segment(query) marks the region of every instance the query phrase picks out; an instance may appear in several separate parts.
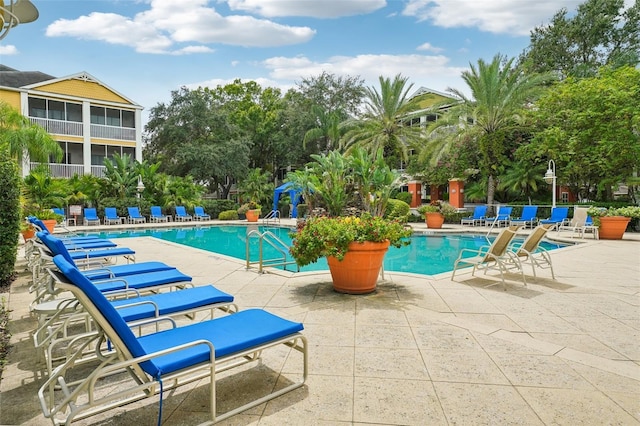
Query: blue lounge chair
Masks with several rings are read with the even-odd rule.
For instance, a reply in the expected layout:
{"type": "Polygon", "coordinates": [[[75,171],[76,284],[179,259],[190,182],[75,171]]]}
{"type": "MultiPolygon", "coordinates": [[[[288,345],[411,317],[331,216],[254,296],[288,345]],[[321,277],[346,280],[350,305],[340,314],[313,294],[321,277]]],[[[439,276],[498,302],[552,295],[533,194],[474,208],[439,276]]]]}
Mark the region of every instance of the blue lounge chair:
{"type": "Polygon", "coordinates": [[[168,216],[164,215],[160,206],[151,206],[150,211],[150,222],[156,222],[154,223],[164,222],[168,222],[168,216]]]}
{"type": "Polygon", "coordinates": [[[186,221],[190,221],[193,219],[191,215],[187,214],[184,206],[176,206],[175,209],[175,221],[182,221],[182,222],[186,221]]]}
{"type": "Polygon", "coordinates": [[[568,214],[569,208],[567,207],[556,207],[551,210],[551,217],[547,219],[540,220],[540,224],[553,224],[554,226],[558,226],[564,222],[568,218],[568,214]]]}
{"type": "Polygon", "coordinates": [[[138,207],[128,207],[128,217],[127,219],[129,224],[146,223],[146,218],[140,214],[139,209],[138,207]]]}
{"type": "Polygon", "coordinates": [[[510,222],[511,218],[511,214],[513,207],[509,206],[499,206],[498,212],[495,217],[486,218],[484,222],[487,226],[492,224],[499,227],[505,225],[503,226],[508,226],[510,222]]]}
{"type": "Polygon", "coordinates": [[[483,224],[486,217],[487,205],[475,206],[473,215],[469,217],[461,219],[461,225],[468,225],[477,226],[483,224]]]}
{"type": "Polygon", "coordinates": [[[528,206],[524,206],[520,218],[511,219],[510,224],[513,225],[518,225],[523,226],[526,228],[530,227],[534,228],[538,221],[536,214],[537,215],[538,206],[526,205],[528,206]]]}
{"type": "Polygon", "coordinates": [[[104,216],[103,221],[104,225],[121,224],[122,224],[123,220],[124,219],[117,214],[117,209],[113,207],[106,207],[104,212],[104,216]]]}
{"type": "Polygon", "coordinates": [[[206,214],[203,207],[201,206],[197,206],[195,207],[194,208],[194,219],[198,221],[205,220],[209,220],[211,219],[210,215],[206,214]]]}
{"type": "Polygon", "coordinates": [[[100,225],[100,220],[98,216],[95,208],[85,208],[84,211],[84,217],[83,222],[85,226],[92,225],[100,225]]]}
{"type": "Polygon", "coordinates": [[[61,224],[64,225],[68,224],[67,223],[67,218],[64,209],[60,208],[51,208],[51,209],[54,213],[59,215],[62,216],[62,220],[61,224]]]}
{"type": "MultiPolygon", "coordinates": [[[[209,379],[209,422],[214,423],[261,404],[302,386],[306,380],[308,368],[307,342],[302,333],[303,325],[280,317],[261,309],[249,309],[230,315],[137,337],[113,306],[96,287],[59,255],[53,259],[57,267],[71,283],[61,285],[74,294],[109,342],[110,353],[102,353],[102,361],[86,378],[74,383],[67,383],[67,370],[75,364],[75,355],[56,368],[37,392],[45,417],[68,424],[106,410],[160,394],[159,401],[162,401],[163,394],[179,385],[209,379]],[[262,395],[224,413],[218,414],[216,406],[216,373],[259,360],[267,362],[270,358],[260,356],[265,350],[282,347],[302,353],[301,379],[282,378],[283,387],[277,387],[267,395],[262,395]],[[131,387],[120,382],[117,394],[111,393],[105,395],[97,390],[106,377],[116,370],[132,374],[131,387]]],[[[255,369],[256,383],[265,380],[260,369],[255,369]]]]}
{"type": "MultiPolygon", "coordinates": [[[[121,247],[116,247],[114,248],[108,248],[91,250],[85,249],[81,249],[70,251],[69,254],[75,262],[82,261],[102,259],[113,259],[117,257],[125,257],[129,261],[135,261],[135,252],[129,248],[121,247]]],[[[41,241],[45,242],[47,238],[51,239],[55,239],[57,238],[50,234],[45,234],[42,232],[37,232],[36,235],[41,241]]]]}

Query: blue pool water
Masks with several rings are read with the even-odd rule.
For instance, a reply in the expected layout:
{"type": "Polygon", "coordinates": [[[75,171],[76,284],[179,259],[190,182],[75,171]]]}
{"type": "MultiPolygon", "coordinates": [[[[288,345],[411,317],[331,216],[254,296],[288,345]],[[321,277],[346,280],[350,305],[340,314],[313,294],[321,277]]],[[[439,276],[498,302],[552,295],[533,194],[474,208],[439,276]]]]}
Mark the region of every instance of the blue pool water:
{"type": "MultiPolygon", "coordinates": [[[[391,247],[384,260],[385,271],[393,271],[432,275],[453,270],[454,262],[462,248],[477,249],[492,242],[483,235],[463,234],[459,235],[414,235],[411,239],[411,244],[400,248],[391,247]]],[[[241,226],[207,226],[191,228],[150,229],[125,231],[103,232],[98,235],[105,238],[149,236],[237,258],[244,261],[246,257],[246,248],[247,234],[254,230],[261,232],[270,231],[286,244],[290,245],[290,228],[269,226],[241,226]]],[[[251,260],[258,261],[259,239],[256,234],[249,236],[251,260]]],[[[268,244],[263,244],[264,259],[282,258],[281,254],[268,244]]],[[[317,263],[303,267],[300,271],[328,270],[326,259],[320,259],[317,263]]],[[[558,248],[564,245],[543,242],[542,246],[548,250],[558,248]]],[[[294,264],[286,267],[293,272],[297,269],[294,264]]],[[[288,260],[292,260],[289,255],[288,260]]]]}

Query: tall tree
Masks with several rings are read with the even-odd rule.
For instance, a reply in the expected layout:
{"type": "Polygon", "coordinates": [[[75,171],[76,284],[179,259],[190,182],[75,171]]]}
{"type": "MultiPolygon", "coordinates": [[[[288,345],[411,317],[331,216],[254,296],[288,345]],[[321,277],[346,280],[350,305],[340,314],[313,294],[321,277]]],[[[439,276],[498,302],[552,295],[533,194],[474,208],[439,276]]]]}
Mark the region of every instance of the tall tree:
{"type": "Polygon", "coordinates": [[[531,44],[520,57],[520,62],[528,71],[541,72],[554,71],[562,78],[569,76],[594,76],[598,68],[604,65],[618,66],[627,65],[635,66],[640,60],[640,3],[636,1],[626,9],[624,0],[588,0],[578,6],[576,15],[569,17],[566,8],[556,13],[548,25],[535,28],[531,33],[531,44]]]}
{"type": "Polygon", "coordinates": [[[320,75],[308,78],[304,78],[301,82],[297,84],[296,90],[301,93],[307,104],[308,112],[313,105],[318,106],[327,114],[337,113],[346,115],[342,119],[357,115],[359,109],[364,95],[364,80],[358,76],[339,76],[323,71],[320,75]]]}
{"type": "Polygon", "coordinates": [[[429,130],[432,132],[447,126],[450,139],[454,140],[459,136],[465,136],[475,140],[481,157],[480,169],[487,178],[487,204],[493,205],[496,187],[496,178],[502,171],[502,167],[508,160],[508,150],[513,144],[513,129],[520,127],[519,118],[525,106],[536,99],[541,93],[545,84],[552,78],[547,74],[524,74],[520,69],[512,67],[513,59],[508,60],[497,54],[490,63],[480,59],[477,66],[470,64],[470,69],[462,73],[463,80],[468,86],[472,96],[468,98],[463,91],[456,89],[447,89],[462,101],[447,110],[442,119],[435,122],[429,130]]]}
{"type": "Polygon", "coordinates": [[[633,176],[640,167],[640,70],[633,67],[624,67],[614,70],[603,68],[596,77],[579,79],[570,78],[550,89],[536,104],[536,109],[531,111],[538,128],[531,144],[520,149],[516,155],[531,164],[550,159],[555,159],[559,180],[571,187],[574,193],[593,199],[612,199],[612,189],[623,183],[628,183],[633,191],[633,176]],[[588,193],[593,186],[597,193],[588,193]]]}
{"type": "Polygon", "coordinates": [[[371,153],[375,153],[381,148],[386,156],[391,155],[399,155],[405,160],[408,156],[408,147],[419,142],[422,137],[422,128],[404,125],[402,119],[408,116],[418,108],[417,99],[408,97],[413,84],[406,85],[409,79],[398,74],[392,79],[379,76],[380,90],[372,87],[366,88],[365,112],[361,118],[344,123],[348,129],[341,140],[342,147],[348,151],[352,148],[358,146],[365,148],[371,153]]]}

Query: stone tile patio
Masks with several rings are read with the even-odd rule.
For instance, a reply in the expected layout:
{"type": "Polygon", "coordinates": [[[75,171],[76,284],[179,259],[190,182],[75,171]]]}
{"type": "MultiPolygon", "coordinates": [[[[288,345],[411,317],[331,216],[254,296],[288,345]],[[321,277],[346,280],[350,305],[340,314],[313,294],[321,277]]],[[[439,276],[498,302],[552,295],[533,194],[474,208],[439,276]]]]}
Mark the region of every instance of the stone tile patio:
{"type": "MultiPolygon", "coordinates": [[[[375,294],[360,296],[343,295],[332,292],[329,273],[261,274],[245,270],[243,263],[226,257],[146,237],[116,240],[137,251],[137,261],[161,260],[194,277],[195,284],[212,284],[234,295],[241,309],[258,306],[290,319],[303,322],[310,347],[310,376],[304,387],[224,421],[223,425],[409,425],[498,424],[555,425],[640,425],[640,235],[627,233],[622,241],[584,240],[578,245],[554,251],[552,255],[557,279],[552,281],[549,271],[542,271],[536,282],[527,270],[528,287],[524,287],[515,274],[508,277],[508,291],[503,291],[498,276],[461,274],[453,283],[448,273],[432,277],[387,273],[375,294]]],[[[28,275],[23,274],[4,297],[9,299],[13,348],[0,385],[0,425],[49,425],[42,414],[35,394],[43,380],[43,365],[35,355],[30,335],[36,321],[29,315],[28,275]]],[[[281,372],[294,372],[300,366],[284,352],[265,353],[264,363],[225,375],[218,385],[218,405],[225,407],[244,394],[276,383],[281,372]]],[[[201,382],[165,395],[163,418],[164,425],[192,425],[207,420],[207,388],[201,382]]],[[[156,424],[158,412],[157,397],[80,421],[76,424],[156,424]]]]}

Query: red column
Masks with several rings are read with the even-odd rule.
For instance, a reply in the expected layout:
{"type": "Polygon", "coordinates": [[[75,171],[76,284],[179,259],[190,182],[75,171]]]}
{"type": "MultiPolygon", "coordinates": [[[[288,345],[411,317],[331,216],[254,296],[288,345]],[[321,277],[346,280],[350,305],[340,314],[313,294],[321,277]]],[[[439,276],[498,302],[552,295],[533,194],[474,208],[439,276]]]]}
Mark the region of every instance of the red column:
{"type": "Polygon", "coordinates": [[[459,179],[450,179],[449,182],[449,202],[453,207],[460,208],[464,208],[464,181],[459,179]]]}
{"type": "Polygon", "coordinates": [[[409,181],[408,184],[408,192],[412,194],[412,199],[409,207],[415,208],[421,206],[422,194],[422,183],[418,181],[409,181]]]}

